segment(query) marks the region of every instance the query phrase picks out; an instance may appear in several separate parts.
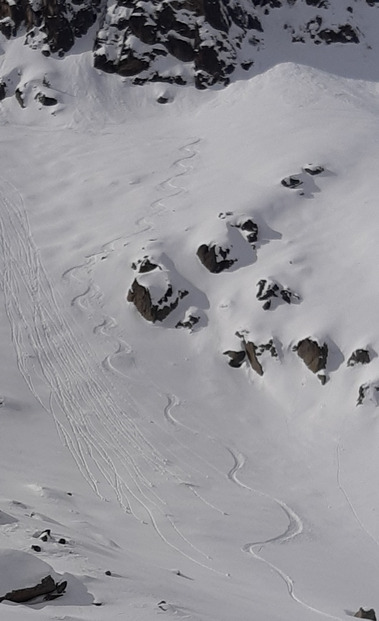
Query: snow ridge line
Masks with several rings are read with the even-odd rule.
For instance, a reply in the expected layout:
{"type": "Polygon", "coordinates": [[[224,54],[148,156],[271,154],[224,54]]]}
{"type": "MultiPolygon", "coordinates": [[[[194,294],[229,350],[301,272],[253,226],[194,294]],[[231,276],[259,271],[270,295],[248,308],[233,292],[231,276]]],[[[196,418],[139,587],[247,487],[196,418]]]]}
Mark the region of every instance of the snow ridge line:
{"type": "Polygon", "coordinates": [[[342,620],[340,618],[320,610],[308,604],[299,598],[295,592],[295,583],[291,577],[278,567],[258,554],[254,549],[259,545],[259,553],[266,544],[273,543],[283,543],[295,538],[301,534],[303,530],[303,524],[299,516],[285,503],[269,494],[253,488],[240,481],[236,474],[245,466],[245,457],[240,453],[235,454],[229,447],[228,450],[234,462],[232,467],[227,475],[230,480],[241,488],[263,497],[276,503],[284,512],[289,520],[289,524],[284,532],[276,536],[263,541],[247,543],[243,546],[242,550],[251,554],[257,560],[263,563],[271,569],[285,582],[289,595],[296,603],[309,610],[329,619],[342,620]]]}
{"type": "Polygon", "coordinates": [[[75,326],[65,318],[40,259],[38,251],[34,243],[22,199],[14,187],[3,181],[2,187],[0,232],[2,243],[4,265],[2,285],[6,302],[6,310],[10,324],[20,372],[42,407],[54,417],[59,433],[91,488],[100,498],[104,499],[98,479],[99,474],[106,481],[123,509],[142,522],[141,512],[146,515],[157,534],[165,544],[190,560],[206,569],[222,575],[224,574],[201,562],[185,551],[188,546],[209,560],[209,556],[195,547],[179,530],[168,515],[160,510],[150,492],[152,485],[148,475],[142,472],[135,458],[139,457],[145,465],[172,477],[166,466],[166,461],[154,448],[114,400],[107,384],[107,378],[90,347],[75,330],[75,326]],[[34,375],[48,387],[49,397],[45,404],[33,382],[34,375]]]}

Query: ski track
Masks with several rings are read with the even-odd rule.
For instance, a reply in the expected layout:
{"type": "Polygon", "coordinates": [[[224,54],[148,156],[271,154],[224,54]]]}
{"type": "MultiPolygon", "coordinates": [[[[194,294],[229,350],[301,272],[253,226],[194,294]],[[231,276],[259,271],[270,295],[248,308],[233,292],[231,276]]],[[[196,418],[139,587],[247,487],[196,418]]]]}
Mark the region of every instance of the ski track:
{"type": "Polygon", "coordinates": [[[282,543],[287,542],[300,535],[303,531],[303,523],[299,516],[284,502],[266,493],[248,486],[238,479],[237,473],[242,470],[245,464],[245,459],[243,455],[239,453],[235,454],[230,448],[228,450],[232,457],[234,462],[232,467],[228,473],[228,478],[234,483],[243,489],[272,501],[283,511],[288,519],[288,525],[285,531],[278,535],[262,541],[248,543],[243,546],[242,550],[251,554],[257,560],[263,563],[279,576],[285,583],[290,597],[299,605],[308,610],[329,619],[341,620],[341,618],[325,612],[310,605],[298,597],[295,592],[295,584],[293,579],[281,569],[260,555],[259,553],[265,545],[272,543],[282,543]],[[256,547],[259,547],[258,553],[254,551],[256,547]]]}
{"type": "Polygon", "coordinates": [[[104,500],[104,480],[124,511],[131,514],[141,523],[148,521],[165,544],[191,561],[210,571],[224,575],[209,564],[209,555],[195,546],[180,530],[167,512],[166,501],[155,492],[152,480],[159,473],[176,484],[184,481],[168,469],[166,457],[158,451],[128,415],[128,409],[138,415],[137,405],[124,393],[122,406],[114,396],[107,374],[70,316],[65,316],[63,302],[57,299],[43,266],[32,236],[22,197],[12,185],[1,180],[1,215],[0,230],[3,259],[2,288],[19,370],[34,396],[44,409],[54,417],[59,435],[71,454],[80,472],[97,495],[104,500]],[[48,394],[40,387],[43,379],[48,394]]]}

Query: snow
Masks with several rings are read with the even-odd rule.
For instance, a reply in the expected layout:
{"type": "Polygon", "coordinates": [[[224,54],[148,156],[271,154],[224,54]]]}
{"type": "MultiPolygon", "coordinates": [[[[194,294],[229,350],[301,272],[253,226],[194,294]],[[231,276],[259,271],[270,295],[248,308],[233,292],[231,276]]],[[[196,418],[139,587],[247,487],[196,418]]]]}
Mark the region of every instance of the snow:
{"type": "MultiPolygon", "coordinates": [[[[14,54],[29,73],[19,77],[30,95],[24,110],[11,97],[1,102],[0,211],[2,293],[0,311],[1,370],[0,533],[2,578],[39,579],[45,571],[69,582],[64,597],[37,606],[2,603],[7,618],[22,621],[38,614],[38,619],[130,619],[148,621],[162,616],[207,621],[259,618],[283,620],[347,619],[361,606],[379,609],[376,572],[379,552],[377,473],[378,412],[375,400],[356,407],[359,385],[378,380],[377,281],[378,83],[349,78],[291,62],[281,63],[248,80],[206,92],[158,84],[132,89],[125,80],[93,71],[87,52],[49,61],[15,43],[14,54]],[[146,256],[157,257],[175,278],[175,286],[191,291],[163,323],[148,324],[125,298],[135,275],[131,263],[146,256]],[[265,376],[259,378],[245,363],[239,370],[229,367],[223,351],[240,347],[239,331],[258,344],[274,339],[279,358],[261,357],[265,376]],[[195,255],[199,244],[226,240],[233,241],[233,252],[240,260],[228,271],[211,275],[195,255]],[[292,350],[306,336],[328,343],[327,385],[323,386],[292,350]],[[255,296],[259,279],[272,279],[300,294],[300,302],[265,311],[255,296]],[[31,95],[31,84],[45,75],[60,101],[57,110],[40,109],[31,95]],[[254,250],[233,225],[247,215],[260,226],[254,250]],[[371,363],[348,368],[346,362],[354,349],[367,347],[374,353],[371,363]],[[174,326],[199,311],[202,319],[198,328],[174,330],[174,326]],[[30,548],[47,527],[53,535],[38,554],[30,548]],[[284,188],[281,179],[298,174],[305,182],[297,189],[284,188]],[[312,178],[302,170],[310,162],[326,171],[312,178]],[[171,100],[165,106],[155,102],[163,91],[171,100]]],[[[6,56],[2,71],[14,79],[12,56],[6,56]]]]}

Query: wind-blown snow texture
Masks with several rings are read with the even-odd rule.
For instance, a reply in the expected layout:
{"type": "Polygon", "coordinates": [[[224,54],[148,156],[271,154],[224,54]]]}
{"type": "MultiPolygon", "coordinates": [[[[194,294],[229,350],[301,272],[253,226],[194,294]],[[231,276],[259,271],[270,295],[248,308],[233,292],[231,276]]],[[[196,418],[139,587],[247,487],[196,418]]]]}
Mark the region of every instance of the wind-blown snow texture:
{"type": "MultiPolygon", "coordinates": [[[[26,605],[2,602],[3,616],[10,619],[131,619],[145,621],[161,617],[209,621],[345,619],[361,606],[378,609],[377,572],[379,549],[377,474],[379,357],[377,269],[379,96],[374,63],[341,50],[338,72],[330,73],[308,64],[282,62],[246,81],[239,80],[223,90],[202,91],[174,85],[148,84],[140,89],[92,68],[91,53],[79,49],[62,59],[46,58],[15,39],[4,43],[2,73],[18,84],[14,66],[22,70],[25,108],[10,96],[0,104],[2,147],[0,155],[1,319],[0,584],[0,597],[11,588],[8,577],[17,576],[16,588],[32,586],[46,574],[68,582],[67,593],[57,600],[26,605]],[[157,266],[140,280],[149,286],[169,280],[175,290],[189,291],[164,321],[148,322],[126,297],[146,260],[157,266]],[[307,337],[328,348],[324,385],[293,350],[307,337]],[[210,273],[196,255],[202,243],[228,249],[234,264],[219,273],[210,273]],[[261,279],[297,294],[290,304],[278,297],[267,311],[256,295],[261,279]],[[240,368],[232,368],[224,351],[242,351],[248,342],[254,343],[264,375],[259,376],[245,359],[240,368]],[[33,98],[44,76],[59,104],[47,108],[33,98]],[[250,219],[258,225],[258,239],[252,244],[241,224],[250,219]],[[367,351],[370,363],[347,364],[353,351],[367,351]],[[281,181],[291,178],[302,182],[292,189],[281,181]],[[40,537],[49,528],[47,542],[40,537]]],[[[336,55],[318,56],[335,70],[336,55]]],[[[314,53],[306,44],[304,63],[314,53]]]]}

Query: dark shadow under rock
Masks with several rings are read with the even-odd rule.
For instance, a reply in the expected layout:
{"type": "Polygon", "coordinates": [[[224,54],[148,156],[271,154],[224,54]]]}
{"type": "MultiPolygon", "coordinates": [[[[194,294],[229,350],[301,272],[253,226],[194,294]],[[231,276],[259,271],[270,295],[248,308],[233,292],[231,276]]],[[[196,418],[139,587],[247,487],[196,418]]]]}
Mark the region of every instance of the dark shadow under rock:
{"type": "Polygon", "coordinates": [[[294,348],[294,350],[307,366],[309,370],[316,374],[326,368],[328,353],[328,347],[326,343],[320,344],[309,338],[307,338],[300,341],[294,348]]]}
{"type": "Polygon", "coordinates": [[[246,351],[238,351],[228,350],[224,352],[222,352],[230,358],[228,363],[230,367],[236,368],[240,368],[243,363],[245,359],[246,355],[246,351]]]}

